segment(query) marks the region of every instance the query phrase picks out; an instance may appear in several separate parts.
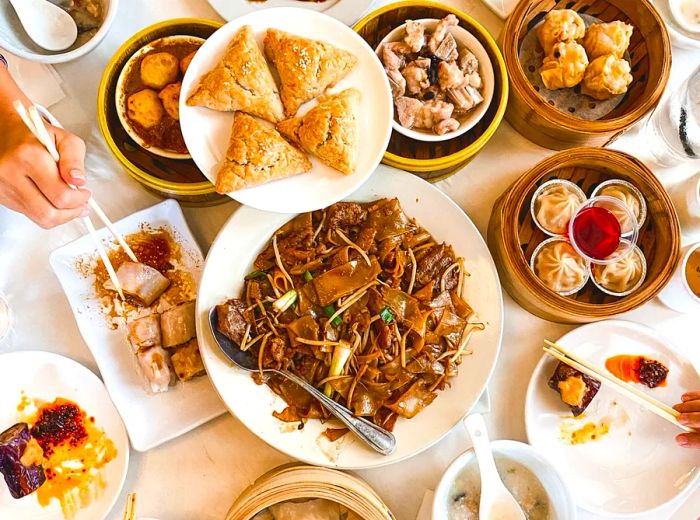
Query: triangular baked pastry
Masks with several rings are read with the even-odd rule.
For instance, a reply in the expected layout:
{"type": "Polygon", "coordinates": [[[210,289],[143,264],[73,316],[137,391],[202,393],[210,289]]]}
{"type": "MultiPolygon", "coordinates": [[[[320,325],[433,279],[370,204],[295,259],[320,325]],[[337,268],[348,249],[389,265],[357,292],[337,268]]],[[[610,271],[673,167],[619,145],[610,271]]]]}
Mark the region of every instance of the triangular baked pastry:
{"type": "Polygon", "coordinates": [[[264,43],[266,57],[276,66],[281,82],[281,95],[286,115],[293,116],[302,104],[324,93],[326,89],[333,86],[348,74],[357,62],[357,58],[351,53],[324,42],[312,40],[274,29],[268,29],[264,43]]]}
{"type": "Polygon", "coordinates": [[[242,112],[235,112],[229,147],[216,179],[216,191],[223,194],[309,171],[312,165],[305,153],[286,141],[276,130],[242,112]]]}
{"type": "Polygon", "coordinates": [[[242,111],[276,123],[283,118],[283,110],[277,87],[262,53],[258,46],[250,26],[244,26],[238,31],[229,45],[224,56],[214,69],[205,74],[197,87],[187,100],[189,106],[201,106],[220,111],[242,111]]]}
{"type": "Polygon", "coordinates": [[[356,88],[350,88],[339,93],[320,97],[318,105],[303,116],[286,120],[278,123],[277,128],[281,133],[310,153],[315,155],[324,163],[344,173],[349,174],[354,172],[357,166],[358,148],[358,131],[357,124],[358,112],[361,94],[356,88]]]}

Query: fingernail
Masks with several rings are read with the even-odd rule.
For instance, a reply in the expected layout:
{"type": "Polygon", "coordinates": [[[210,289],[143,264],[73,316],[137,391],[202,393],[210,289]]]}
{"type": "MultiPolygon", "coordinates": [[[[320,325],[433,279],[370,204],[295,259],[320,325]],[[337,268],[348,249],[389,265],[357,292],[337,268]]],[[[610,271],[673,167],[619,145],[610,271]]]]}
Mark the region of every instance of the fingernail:
{"type": "Polygon", "coordinates": [[[86,179],[85,175],[82,171],[77,169],[74,169],[70,171],[70,175],[72,179],[79,180],[84,180],[86,179]]]}
{"type": "Polygon", "coordinates": [[[687,425],[690,421],[690,418],[685,414],[681,414],[678,418],[678,422],[685,425],[686,423],[687,425]]]}
{"type": "Polygon", "coordinates": [[[80,217],[85,217],[89,215],[90,211],[89,207],[86,206],[80,214],[80,217]]]}
{"type": "Polygon", "coordinates": [[[680,435],[676,437],[676,441],[678,445],[682,446],[686,446],[688,444],[688,440],[687,436],[683,435],[680,435]]]}

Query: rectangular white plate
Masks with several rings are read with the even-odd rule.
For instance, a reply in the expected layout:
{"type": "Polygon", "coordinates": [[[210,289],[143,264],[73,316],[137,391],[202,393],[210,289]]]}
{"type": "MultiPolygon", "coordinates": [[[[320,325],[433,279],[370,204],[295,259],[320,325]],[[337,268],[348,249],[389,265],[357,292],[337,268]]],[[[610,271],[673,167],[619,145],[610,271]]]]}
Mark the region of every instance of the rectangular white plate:
{"type": "MultiPolygon", "coordinates": [[[[201,377],[183,384],[179,382],[167,392],[154,395],[146,394],[141,376],[136,372],[134,357],[127,342],[124,328],[112,330],[100,309],[100,304],[92,286],[93,278],[84,276],[76,268],[76,260],[83,255],[98,255],[90,235],[86,235],[54,251],[50,254],[50,263],[59,280],[68,299],[82,336],[95,359],[106,387],[124,422],[133,447],[136,451],[146,451],[187,432],[225,412],[225,408],[207,377],[201,377]]],[[[138,232],[143,222],[154,228],[167,227],[175,237],[183,252],[183,262],[198,283],[204,258],[185,220],[179,204],[174,200],[167,200],[156,205],[133,214],[115,223],[116,229],[123,235],[138,232]]],[[[110,242],[112,238],[108,230],[104,228],[97,232],[101,239],[110,242]]]]}

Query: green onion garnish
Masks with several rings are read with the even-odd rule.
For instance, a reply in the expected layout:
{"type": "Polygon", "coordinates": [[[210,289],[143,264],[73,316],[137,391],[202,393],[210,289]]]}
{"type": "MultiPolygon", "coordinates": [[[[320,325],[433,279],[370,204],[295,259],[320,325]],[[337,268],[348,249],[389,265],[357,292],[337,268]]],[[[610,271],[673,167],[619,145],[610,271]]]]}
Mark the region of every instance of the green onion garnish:
{"type": "Polygon", "coordinates": [[[259,278],[266,277],[267,275],[265,272],[257,270],[251,272],[244,277],[245,280],[249,280],[259,278]]]}
{"type": "Polygon", "coordinates": [[[273,303],[273,308],[280,313],[283,312],[293,305],[296,301],[298,296],[297,291],[292,289],[284,294],[273,303]]]}
{"type": "Polygon", "coordinates": [[[306,270],[303,276],[305,281],[308,282],[310,282],[313,278],[313,277],[310,271],[306,270]]]}
{"type": "MultiPolygon", "coordinates": [[[[326,306],[325,305],[324,310],[325,313],[329,318],[335,314],[336,310],[335,306],[332,304],[330,304],[326,306]]],[[[336,316],[331,323],[335,326],[340,326],[342,323],[342,319],[340,316],[336,316]]]]}
{"type": "Polygon", "coordinates": [[[392,312],[389,308],[385,306],[379,314],[382,320],[386,323],[390,323],[394,320],[394,316],[392,312]]]}

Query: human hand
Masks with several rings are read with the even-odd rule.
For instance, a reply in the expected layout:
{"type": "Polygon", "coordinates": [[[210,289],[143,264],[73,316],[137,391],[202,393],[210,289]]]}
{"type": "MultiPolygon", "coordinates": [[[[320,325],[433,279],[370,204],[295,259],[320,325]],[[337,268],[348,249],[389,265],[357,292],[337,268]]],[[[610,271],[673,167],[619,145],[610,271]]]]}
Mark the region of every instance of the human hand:
{"type": "Polygon", "coordinates": [[[47,129],[54,140],[61,159],[57,165],[49,153],[24,124],[16,113],[4,111],[0,116],[3,137],[0,141],[0,204],[10,209],[24,214],[44,229],[51,228],[88,213],[87,202],[91,193],[86,189],[71,189],[67,183],[80,187],[86,183],[84,170],[85,144],[80,138],[62,129],[47,124],[47,129]]]}
{"type": "Polygon", "coordinates": [[[700,391],[686,392],[682,397],[682,402],[673,406],[673,408],[682,413],[677,420],[682,424],[697,429],[698,433],[683,433],[676,436],[676,442],[681,446],[689,448],[700,448],[700,391]]]}

